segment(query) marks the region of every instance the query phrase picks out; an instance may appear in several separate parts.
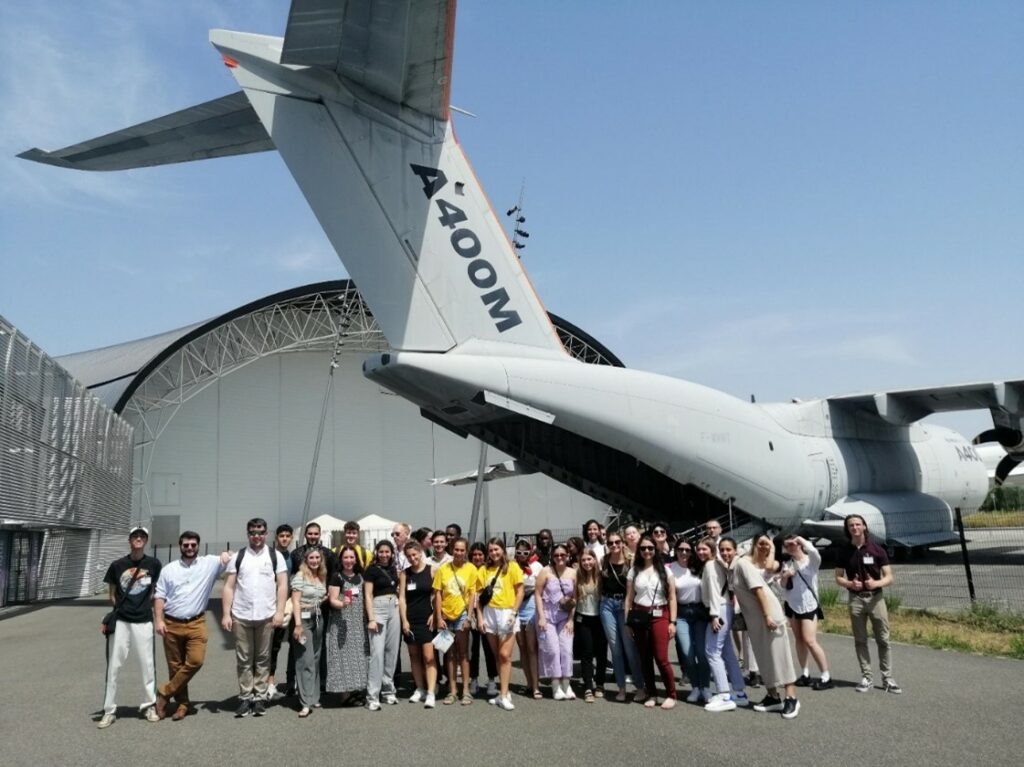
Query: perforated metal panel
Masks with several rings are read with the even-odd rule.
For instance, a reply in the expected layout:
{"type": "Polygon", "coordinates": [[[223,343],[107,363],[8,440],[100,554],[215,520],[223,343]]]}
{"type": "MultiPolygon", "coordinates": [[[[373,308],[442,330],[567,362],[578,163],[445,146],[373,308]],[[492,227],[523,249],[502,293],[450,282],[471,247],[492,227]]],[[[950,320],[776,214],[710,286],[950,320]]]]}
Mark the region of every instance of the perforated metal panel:
{"type": "Polygon", "coordinates": [[[0,528],[44,532],[41,552],[33,574],[37,588],[14,596],[15,600],[48,599],[92,593],[103,579],[97,562],[104,531],[119,539],[124,550],[130,513],[131,485],[132,427],[107,407],[2,317],[0,317],[0,528]]]}

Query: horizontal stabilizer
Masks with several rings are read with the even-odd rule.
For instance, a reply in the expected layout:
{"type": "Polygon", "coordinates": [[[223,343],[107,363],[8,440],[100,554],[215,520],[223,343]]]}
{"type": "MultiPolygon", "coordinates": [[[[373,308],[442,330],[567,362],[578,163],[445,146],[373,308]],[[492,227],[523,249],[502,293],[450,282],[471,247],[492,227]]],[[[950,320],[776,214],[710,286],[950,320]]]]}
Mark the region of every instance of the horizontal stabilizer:
{"type": "Polygon", "coordinates": [[[349,2],[345,0],[292,0],[281,57],[281,64],[315,67],[330,70],[395,104],[401,104],[441,120],[447,120],[452,58],[451,54],[456,0],[392,0],[369,2],[349,2]]]}
{"type": "Polygon", "coordinates": [[[35,148],[22,153],[21,158],[65,168],[102,171],[120,170],[169,164],[272,150],[275,146],[242,91],[226,96],[81,143],[51,152],[35,148]]]}
{"type": "MultiPolygon", "coordinates": [[[[483,478],[485,482],[536,473],[537,470],[513,459],[489,465],[485,469],[483,478]]],[[[475,484],[479,475],[477,469],[449,476],[430,479],[430,484],[435,486],[439,485],[458,486],[462,485],[475,484]]]]}

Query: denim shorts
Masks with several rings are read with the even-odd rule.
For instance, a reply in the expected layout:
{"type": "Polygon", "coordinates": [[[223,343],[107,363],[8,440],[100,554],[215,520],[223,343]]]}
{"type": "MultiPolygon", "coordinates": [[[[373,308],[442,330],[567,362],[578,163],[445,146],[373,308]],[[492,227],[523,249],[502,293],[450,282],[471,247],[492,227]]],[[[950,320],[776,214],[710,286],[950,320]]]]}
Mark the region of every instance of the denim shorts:
{"type": "Polygon", "coordinates": [[[531,624],[535,621],[536,613],[536,605],[532,595],[528,598],[523,600],[519,613],[519,621],[520,627],[525,627],[531,624]]]}
{"type": "Polygon", "coordinates": [[[468,614],[465,610],[458,618],[452,619],[445,617],[445,621],[447,625],[448,630],[454,633],[456,633],[461,630],[468,620],[468,614]]]}

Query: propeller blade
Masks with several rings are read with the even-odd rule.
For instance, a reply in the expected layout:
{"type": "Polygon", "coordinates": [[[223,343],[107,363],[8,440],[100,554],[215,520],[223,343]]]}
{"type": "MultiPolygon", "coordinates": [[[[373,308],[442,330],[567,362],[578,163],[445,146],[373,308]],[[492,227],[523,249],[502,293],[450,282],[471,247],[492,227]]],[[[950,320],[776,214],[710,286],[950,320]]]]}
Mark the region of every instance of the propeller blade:
{"type": "Polygon", "coordinates": [[[1020,444],[1024,437],[1019,430],[1004,427],[997,427],[985,431],[975,437],[971,444],[977,445],[985,443],[996,442],[1006,447],[1012,447],[1020,444]]]}
{"type": "Polygon", "coordinates": [[[1008,454],[1000,461],[995,470],[994,483],[997,486],[1001,486],[1009,475],[1024,458],[1008,454]]]}

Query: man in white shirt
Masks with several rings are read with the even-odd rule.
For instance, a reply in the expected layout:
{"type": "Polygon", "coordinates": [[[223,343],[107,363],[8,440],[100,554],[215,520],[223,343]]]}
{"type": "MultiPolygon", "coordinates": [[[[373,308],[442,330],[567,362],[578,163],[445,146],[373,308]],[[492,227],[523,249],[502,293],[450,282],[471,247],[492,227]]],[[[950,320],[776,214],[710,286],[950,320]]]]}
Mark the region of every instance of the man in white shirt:
{"type": "Polygon", "coordinates": [[[191,713],[188,684],[204,664],[208,636],[206,614],[210,595],[216,581],[223,572],[232,556],[232,552],[226,551],[219,555],[198,556],[200,535],[193,531],[185,531],[179,537],[180,559],[169,564],[161,570],[154,595],[155,632],[163,638],[169,681],[158,688],[155,708],[160,719],[166,718],[168,703],[173,699],[177,703],[171,720],[178,721],[191,713]]]}
{"type": "Polygon", "coordinates": [[[232,632],[235,638],[240,704],[235,717],[261,716],[265,713],[268,694],[270,659],[273,630],[283,624],[287,585],[288,564],[273,548],[266,545],[267,523],[261,518],[253,518],[247,524],[248,546],[227,564],[227,576],[222,595],[223,616],[222,623],[224,630],[232,632]]]}
{"type": "Polygon", "coordinates": [[[402,572],[410,566],[404,552],[404,547],[410,536],[411,530],[411,526],[406,523],[400,522],[395,524],[391,533],[395,551],[395,563],[398,572],[402,572]]]}

